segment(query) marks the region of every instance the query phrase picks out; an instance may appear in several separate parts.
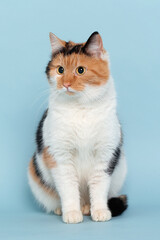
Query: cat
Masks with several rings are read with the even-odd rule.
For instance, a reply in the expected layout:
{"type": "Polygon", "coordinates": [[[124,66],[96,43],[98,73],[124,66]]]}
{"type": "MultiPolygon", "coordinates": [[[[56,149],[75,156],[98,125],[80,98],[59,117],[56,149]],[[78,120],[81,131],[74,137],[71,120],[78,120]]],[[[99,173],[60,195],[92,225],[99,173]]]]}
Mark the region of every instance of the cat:
{"type": "Polygon", "coordinates": [[[118,195],[125,179],[127,170],[125,157],[123,149],[122,133],[121,128],[116,111],[116,96],[113,79],[110,73],[109,57],[107,52],[103,47],[102,38],[98,32],[93,32],[86,42],[78,44],[71,41],[65,42],[52,33],[50,33],[50,39],[52,51],[52,55],[50,60],[46,69],[46,73],[50,86],[50,94],[48,108],[45,112],[39,124],[36,134],[37,149],[29,164],[28,176],[30,187],[35,197],[47,212],[53,212],[58,215],[62,215],[64,223],[78,223],[83,221],[83,215],[91,215],[92,221],[106,221],[110,220],[112,216],[120,215],[127,207],[127,195],[118,195]]]}

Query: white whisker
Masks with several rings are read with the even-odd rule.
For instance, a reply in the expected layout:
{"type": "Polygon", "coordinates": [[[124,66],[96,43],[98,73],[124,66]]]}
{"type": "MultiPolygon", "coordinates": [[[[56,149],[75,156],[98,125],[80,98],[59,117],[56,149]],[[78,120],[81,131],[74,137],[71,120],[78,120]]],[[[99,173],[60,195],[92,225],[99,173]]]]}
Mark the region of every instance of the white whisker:
{"type": "Polygon", "coordinates": [[[39,96],[37,94],[37,98],[32,102],[31,108],[32,107],[36,104],[37,104],[38,101],[43,97],[48,97],[50,92],[50,90],[48,89],[46,89],[42,91],[39,96]]]}

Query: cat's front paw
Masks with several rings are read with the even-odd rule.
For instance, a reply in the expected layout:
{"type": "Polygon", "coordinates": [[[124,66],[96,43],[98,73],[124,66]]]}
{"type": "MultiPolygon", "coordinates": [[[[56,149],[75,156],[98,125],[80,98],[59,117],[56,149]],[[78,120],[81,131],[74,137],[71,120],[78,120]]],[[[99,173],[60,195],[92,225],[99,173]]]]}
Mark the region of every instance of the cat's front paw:
{"type": "Polygon", "coordinates": [[[63,221],[66,223],[78,223],[83,221],[83,216],[81,211],[69,211],[71,212],[67,212],[63,214],[63,221]]]}
{"type": "Polygon", "coordinates": [[[101,209],[97,210],[94,210],[91,215],[92,216],[92,220],[95,221],[107,221],[111,219],[111,212],[107,209],[101,209]]]}

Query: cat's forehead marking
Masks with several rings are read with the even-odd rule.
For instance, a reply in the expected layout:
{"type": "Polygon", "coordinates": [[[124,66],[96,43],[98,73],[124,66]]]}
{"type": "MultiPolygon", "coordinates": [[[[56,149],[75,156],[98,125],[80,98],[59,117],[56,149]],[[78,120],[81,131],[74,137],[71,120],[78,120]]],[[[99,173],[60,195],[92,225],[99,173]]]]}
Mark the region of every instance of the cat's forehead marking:
{"type": "Polygon", "coordinates": [[[67,42],[65,42],[65,46],[63,47],[58,51],[53,54],[52,55],[52,59],[56,57],[57,55],[62,54],[64,56],[70,55],[74,53],[79,54],[83,53],[84,54],[88,55],[85,51],[85,49],[83,48],[85,44],[86,43],[75,43],[71,41],[67,42]]]}

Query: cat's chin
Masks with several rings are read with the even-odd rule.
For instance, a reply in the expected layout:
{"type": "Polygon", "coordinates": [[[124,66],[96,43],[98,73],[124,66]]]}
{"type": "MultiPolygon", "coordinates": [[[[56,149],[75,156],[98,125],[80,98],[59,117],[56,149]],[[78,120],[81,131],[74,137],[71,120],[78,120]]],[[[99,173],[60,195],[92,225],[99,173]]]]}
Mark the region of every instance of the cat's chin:
{"type": "Polygon", "coordinates": [[[74,95],[76,93],[68,90],[65,92],[67,95],[74,95]]]}

